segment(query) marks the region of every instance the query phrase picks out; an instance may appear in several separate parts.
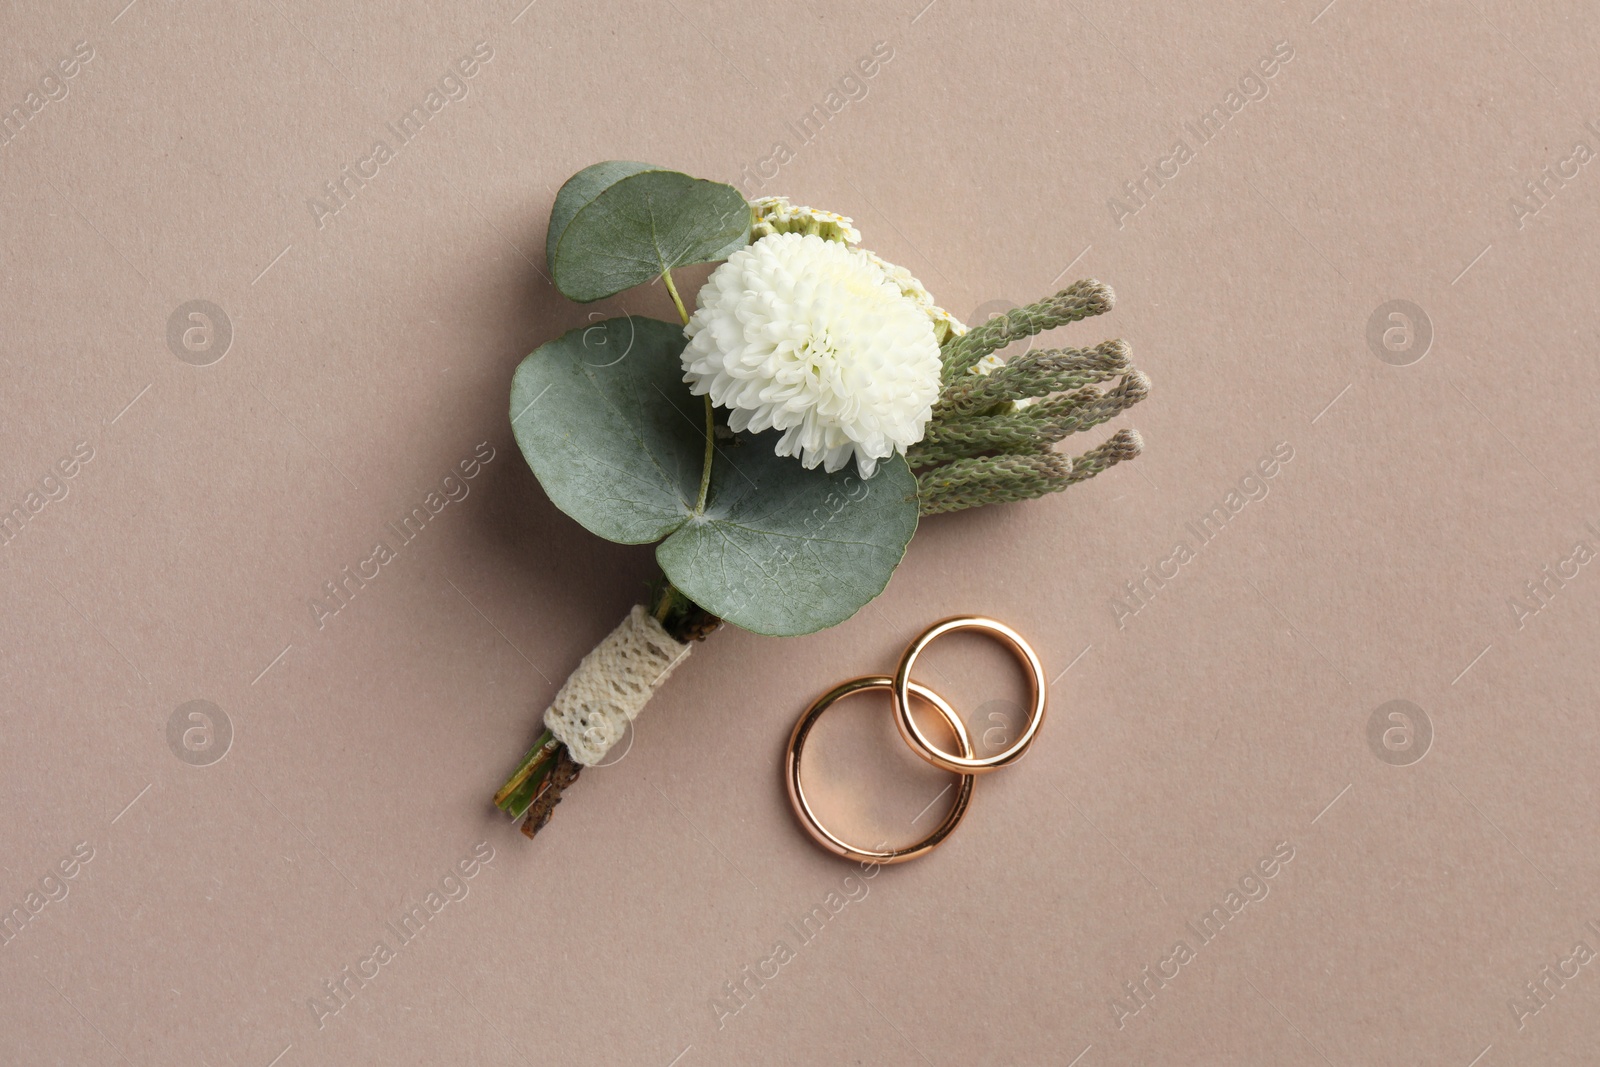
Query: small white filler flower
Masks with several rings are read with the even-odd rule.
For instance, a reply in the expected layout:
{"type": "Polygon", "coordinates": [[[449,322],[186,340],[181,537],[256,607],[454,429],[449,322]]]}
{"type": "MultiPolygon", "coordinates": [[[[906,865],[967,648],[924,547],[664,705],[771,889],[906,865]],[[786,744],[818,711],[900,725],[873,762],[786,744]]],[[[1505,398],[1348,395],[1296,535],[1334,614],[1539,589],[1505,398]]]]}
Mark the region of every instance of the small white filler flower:
{"type": "Polygon", "coordinates": [[[729,409],[729,426],[736,431],[784,430],[775,448],[779,455],[799,456],[805,467],[838,471],[853,457],[862,477],[871,477],[879,461],[920,441],[940,392],[941,360],[935,326],[926,309],[906,295],[869,252],[812,234],[774,233],[735,253],[710,275],[684,333],[691,339],[682,356],[686,381],[695,395],[709,394],[714,403],[729,409]]]}

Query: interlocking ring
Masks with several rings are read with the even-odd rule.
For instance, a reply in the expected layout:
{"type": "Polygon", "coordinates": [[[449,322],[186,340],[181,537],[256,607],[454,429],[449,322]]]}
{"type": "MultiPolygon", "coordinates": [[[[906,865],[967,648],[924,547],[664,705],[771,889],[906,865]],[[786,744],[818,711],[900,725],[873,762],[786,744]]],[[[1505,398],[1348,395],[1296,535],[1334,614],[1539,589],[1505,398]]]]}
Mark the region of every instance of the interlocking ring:
{"type": "Polygon", "coordinates": [[[1047,685],[1040,660],[1032,648],[1015,630],[996,620],[979,616],[957,616],[940,621],[927,629],[910,644],[902,655],[893,680],[896,721],[902,736],[917,753],[934,766],[960,774],[983,774],[1014,764],[1026,753],[1044,719],[1047,697],[1047,685]],[[942,751],[928,739],[910,713],[909,695],[919,689],[910,677],[916,659],[928,645],[942,635],[961,630],[978,630],[996,637],[1009,647],[1029,674],[1032,707],[1027,724],[1016,741],[1002,752],[976,759],[968,746],[960,757],[942,751]]]}
{"type": "MultiPolygon", "coordinates": [[[[812,704],[797,722],[789,740],[786,758],[786,776],[790,800],[802,825],[815,841],[830,852],[847,859],[876,864],[900,863],[926,854],[944,841],[964,817],[969,805],[975,779],[972,773],[962,773],[960,788],[954,803],[943,821],[926,838],[906,847],[887,851],[859,848],[844,841],[822,825],[809,805],[800,779],[802,754],[808,735],[821,715],[838,700],[857,693],[880,689],[894,691],[897,683],[889,676],[858,677],[829,691],[812,704]]],[[[974,752],[969,736],[958,715],[941,696],[916,682],[907,682],[901,687],[908,697],[913,695],[934,707],[954,732],[965,756],[970,759],[974,752]]]]}
{"type": "Polygon", "coordinates": [[[1001,622],[981,616],[957,616],[940,621],[919,635],[904,651],[894,676],[866,676],[846,682],[825,693],[806,710],[791,732],[786,757],[786,782],[791,803],[804,829],[820,846],[843,858],[874,864],[893,864],[916,858],[934,849],[948,837],[966,814],[976,776],[1012,765],[1028,751],[1044,719],[1048,689],[1040,659],[1021,635],[1001,622]],[[903,739],[927,762],[960,776],[960,787],[955,802],[939,826],[929,835],[911,846],[893,850],[863,849],[849,844],[823,826],[810,807],[800,780],[803,747],[817,720],[830,706],[848,695],[878,689],[892,692],[896,724],[903,739]],[[961,718],[940,695],[909,677],[919,654],[938,637],[958,630],[978,630],[994,636],[1007,645],[1028,672],[1033,709],[1018,741],[993,756],[978,758],[961,718]],[[910,701],[913,696],[935,707],[958,739],[961,755],[952,755],[933,745],[911,714],[910,701]]]}

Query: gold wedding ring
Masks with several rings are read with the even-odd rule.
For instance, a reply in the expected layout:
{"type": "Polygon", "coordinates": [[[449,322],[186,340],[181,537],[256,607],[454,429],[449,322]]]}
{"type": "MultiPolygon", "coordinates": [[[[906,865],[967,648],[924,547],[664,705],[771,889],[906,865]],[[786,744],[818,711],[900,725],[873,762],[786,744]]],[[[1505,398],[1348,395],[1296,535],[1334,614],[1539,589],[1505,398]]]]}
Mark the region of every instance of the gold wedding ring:
{"type": "Polygon", "coordinates": [[[791,733],[786,754],[786,779],[790,801],[804,830],[825,849],[843,858],[874,864],[895,864],[921,856],[943,843],[967,813],[976,776],[1010,766],[1022,758],[1035,739],[1045,715],[1048,689],[1040,658],[1017,631],[996,620],[979,616],[958,616],[939,621],[919,635],[904,651],[894,676],[866,676],[843,683],[818,698],[801,717],[791,733]],[[820,716],[837,701],[855,693],[884,689],[892,693],[896,723],[902,738],[928,763],[961,776],[956,800],[938,827],[924,839],[903,848],[888,850],[862,848],[849,844],[823,826],[809,804],[801,782],[802,753],[809,734],[820,716]],[[1026,725],[1017,740],[996,755],[978,758],[960,716],[939,694],[911,679],[911,672],[920,654],[938,637],[961,630],[977,630],[1000,640],[1011,650],[1025,670],[1029,680],[1032,708],[1026,725]],[[961,753],[955,756],[939,748],[929,739],[910,712],[913,696],[938,710],[958,741],[961,753]]]}
{"type": "Polygon", "coordinates": [[[940,621],[927,629],[910,644],[902,655],[894,679],[896,721],[903,738],[923,758],[937,767],[962,774],[984,774],[1014,764],[1026,753],[1043,721],[1047,702],[1047,685],[1040,660],[1032,648],[1015,630],[996,620],[979,616],[957,616],[940,621]],[[929,740],[910,714],[909,693],[914,685],[910,677],[916,659],[934,640],[946,634],[964,630],[975,630],[992,635],[1008,646],[1028,673],[1032,706],[1027,723],[1018,739],[1000,753],[977,759],[969,752],[957,757],[941,750],[929,740]]]}
{"type": "MultiPolygon", "coordinates": [[[[802,826],[818,844],[834,854],[847,859],[876,864],[893,864],[907,861],[929,852],[945,840],[966,814],[975,780],[972,774],[963,774],[956,799],[942,822],[925,838],[909,846],[890,850],[860,848],[844,841],[821,824],[806,797],[801,780],[802,753],[809,734],[821,715],[837,701],[853,694],[875,690],[894,691],[894,679],[882,675],[857,678],[842,684],[826,693],[811,705],[796,724],[789,740],[786,759],[786,779],[791,802],[802,826]]],[[[918,683],[909,682],[905,691],[935,707],[954,733],[963,752],[970,758],[974,751],[968,734],[958,715],[942,697],[918,683]]]]}

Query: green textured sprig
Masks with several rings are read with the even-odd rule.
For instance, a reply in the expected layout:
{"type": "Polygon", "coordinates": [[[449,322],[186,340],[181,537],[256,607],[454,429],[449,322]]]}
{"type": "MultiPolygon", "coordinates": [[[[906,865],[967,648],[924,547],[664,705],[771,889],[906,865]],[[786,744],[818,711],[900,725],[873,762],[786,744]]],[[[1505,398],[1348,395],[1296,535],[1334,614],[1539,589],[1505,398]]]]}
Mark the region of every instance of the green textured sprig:
{"type": "Polygon", "coordinates": [[[1108,380],[1126,373],[1130,368],[1128,347],[1123,340],[1110,340],[1090,349],[1059,349],[1028,353],[985,374],[968,373],[946,386],[935,409],[935,419],[945,416],[956,416],[989,410],[1004,402],[1045,396],[1108,380]]]}
{"type": "Polygon", "coordinates": [[[950,339],[943,348],[944,380],[950,382],[967,372],[984,356],[997,351],[1020,339],[1110,311],[1115,301],[1111,288],[1096,280],[1087,279],[1075,282],[1053,296],[1029,305],[1011,310],[971,329],[966,334],[950,339]]]}
{"type": "Polygon", "coordinates": [[[924,516],[992,504],[1027,500],[1061,490],[1092,477],[1121,461],[1136,457],[1142,450],[1142,440],[1136,430],[1122,429],[1097,448],[1072,459],[1057,452],[979,457],[956,460],[918,475],[924,516]]]}
{"type": "Polygon", "coordinates": [[[997,452],[1012,453],[1041,451],[1070,435],[1106,422],[1148,395],[1149,381],[1142,372],[1134,370],[1104,394],[1093,386],[1048,399],[1021,409],[1009,407],[1000,413],[937,420],[908,457],[915,466],[920,467],[997,452]]]}
{"type": "Polygon", "coordinates": [[[1093,279],[1076,282],[1052,297],[993,318],[944,344],[945,384],[925,436],[906,456],[918,477],[920,512],[925,515],[1033,498],[1061,490],[1139,454],[1143,442],[1135,430],[1120,430],[1100,446],[1074,458],[1056,451],[1054,446],[1066,437],[1104,423],[1149,396],[1150,380],[1130,363],[1127,343],[1110,339],[1089,349],[1054,349],[1031,352],[994,367],[984,358],[1019,339],[1109,310],[1115,300],[1110,288],[1093,279]],[[1103,391],[1097,385],[1115,378],[1117,384],[1103,391]]]}

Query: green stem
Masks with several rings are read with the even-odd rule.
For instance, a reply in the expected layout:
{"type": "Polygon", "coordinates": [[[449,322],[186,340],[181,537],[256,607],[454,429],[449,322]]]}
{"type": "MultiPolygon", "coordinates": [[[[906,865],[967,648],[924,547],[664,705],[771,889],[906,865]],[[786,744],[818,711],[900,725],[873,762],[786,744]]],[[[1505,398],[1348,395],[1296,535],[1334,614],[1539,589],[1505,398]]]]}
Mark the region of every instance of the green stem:
{"type": "Polygon", "coordinates": [[[560,743],[553,736],[550,730],[545,729],[511,775],[496,794],[494,800],[495,804],[513,818],[520,818],[528,809],[557,758],[560,743]]]}
{"type": "Polygon", "coordinates": [[[671,637],[679,642],[700,641],[720,626],[720,620],[708,613],[668,580],[663,577],[652,596],[648,609],[671,637]]]}
{"type": "MultiPolygon", "coordinates": [[[[704,513],[708,497],[714,451],[714,438],[715,428],[713,404],[708,393],[704,399],[706,426],[706,440],[701,480],[694,514],[698,516],[704,513]]],[[[687,325],[690,317],[678,292],[669,269],[664,269],[661,276],[684,324],[687,325]]]]}
{"type": "Polygon", "coordinates": [[[698,516],[704,513],[707,501],[712,469],[715,426],[712,400],[708,392],[704,398],[706,425],[705,431],[706,441],[702,473],[697,502],[694,513],[698,516]]]}
{"type": "Polygon", "coordinates": [[[653,611],[654,618],[659,622],[665,622],[673,606],[677,591],[670,581],[663,578],[663,586],[661,590],[659,600],[653,611]]]}
{"type": "Polygon", "coordinates": [[[669,293],[684,324],[688,325],[689,315],[673,281],[670,269],[664,269],[661,276],[669,293]]]}

